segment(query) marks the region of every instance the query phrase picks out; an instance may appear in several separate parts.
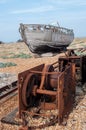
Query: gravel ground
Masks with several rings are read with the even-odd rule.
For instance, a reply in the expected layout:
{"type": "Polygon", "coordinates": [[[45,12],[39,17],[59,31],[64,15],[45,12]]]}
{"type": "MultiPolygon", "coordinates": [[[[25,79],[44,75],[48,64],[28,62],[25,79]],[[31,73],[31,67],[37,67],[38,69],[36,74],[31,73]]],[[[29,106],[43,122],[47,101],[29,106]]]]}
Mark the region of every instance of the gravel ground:
{"type": "MultiPolygon", "coordinates": [[[[54,126],[47,127],[42,129],[45,130],[53,130],[51,129],[58,130],[86,130],[86,92],[83,92],[82,90],[78,90],[80,91],[76,93],[76,99],[75,99],[76,101],[74,105],[73,111],[71,112],[69,116],[67,121],[67,125],[65,126],[60,126],[57,124],[54,126]]],[[[10,100],[6,102],[0,106],[0,118],[4,116],[18,106],[18,96],[13,97],[11,100],[10,100]]],[[[19,126],[14,125],[16,126],[14,126],[1,123],[0,124],[1,130],[18,130],[19,128],[19,126]]]]}
{"type": "MultiPolygon", "coordinates": [[[[58,130],[86,130],[86,86],[85,84],[82,90],[79,86],[78,89],[76,91],[76,101],[74,105],[73,111],[71,112],[67,121],[67,125],[65,126],[59,126],[57,123],[55,126],[47,127],[44,129],[42,130],[53,130],[51,129],[58,130]]],[[[32,58],[28,59],[22,59],[18,58],[14,59],[4,59],[0,58],[0,62],[13,62],[17,64],[17,66],[2,68],[0,68],[0,73],[10,73],[16,75],[17,78],[18,74],[19,73],[33,67],[37,65],[39,65],[43,63],[48,64],[50,64],[58,60],[59,55],[54,56],[52,57],[35,58],[34,58],[32,54],[32,58]]],[[[23,52],[27,54],[29,54],[30,53],[24,43],[15,43],[17,44],[4,45],[0,45],[0,48],[4,48],[5,49],[0,49],[2,52],[1,54],[0,52],[0,56],[2,56],[2,53],[7,55],[11,54],[10,52],[18,53],[19,52],[23,52]]],[[[16,96],[2,104],[0,104],[0,119],[8,113],[18,106],[18,96],[16,96]]],[[[15,126],[4,124],[0,122],[0,130],[17,130],[20,128],[17,126],[15,126]]],[[[64,55],[65,54],[60,54],[60,55],[64,55]]]]}

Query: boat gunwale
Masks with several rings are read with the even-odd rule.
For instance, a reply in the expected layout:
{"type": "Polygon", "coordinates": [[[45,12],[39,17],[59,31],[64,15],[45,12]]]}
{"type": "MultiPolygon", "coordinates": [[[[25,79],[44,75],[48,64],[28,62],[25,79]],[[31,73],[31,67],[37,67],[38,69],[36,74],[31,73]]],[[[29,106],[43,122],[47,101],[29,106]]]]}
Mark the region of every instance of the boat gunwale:
{"type": "Polygon", "coordinates": [[[47,28],[44,27],[48,26],[49,28],[48,29],[60,29],[61,31],[66,30],[64,31],[68,31],[68,34],[70,31],[70,34],[74,34],[73,31],[73,29],[63,28],[65,27],[56,26],[48,24],[22,24],[21,22],[20,27],[20,29],[22,25],[23,26],[25,30],[25,27],[31,27],[29,26],[34,27],[32,26],[38,27],[39,26],[44,28],[47,29],[47,28]]]}

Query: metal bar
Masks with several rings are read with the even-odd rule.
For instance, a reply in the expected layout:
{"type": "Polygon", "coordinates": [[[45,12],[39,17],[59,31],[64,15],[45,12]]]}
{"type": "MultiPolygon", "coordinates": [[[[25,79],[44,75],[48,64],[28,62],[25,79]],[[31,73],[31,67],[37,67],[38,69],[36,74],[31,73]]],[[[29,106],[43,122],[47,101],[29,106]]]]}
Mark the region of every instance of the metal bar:
{"type": "MultiPolygon", "coordinates": [[[[46,75],[59,74],[62,72],[45,72],[46,75]]],[[[39,71],[32,71],[31,69],[30,73],[42,74],[43,76],[43,72],[39,71]]]]}
{"type": "Polygon", "coordinates": [[[41,78],[41,83],[39,88],[42,89],[43,87],[43,86],[46,76],[45,74],[47,70],[46,71],[47,67],[45,65],[42,72],[43,74],[41,78]]]}
{"type": "Polygon", "coordinates": [[[56,96],[57,92],[55,91],[45,90],[37,89],[37,91],[36,92],[40,94],[43,94],[56,96]]]}

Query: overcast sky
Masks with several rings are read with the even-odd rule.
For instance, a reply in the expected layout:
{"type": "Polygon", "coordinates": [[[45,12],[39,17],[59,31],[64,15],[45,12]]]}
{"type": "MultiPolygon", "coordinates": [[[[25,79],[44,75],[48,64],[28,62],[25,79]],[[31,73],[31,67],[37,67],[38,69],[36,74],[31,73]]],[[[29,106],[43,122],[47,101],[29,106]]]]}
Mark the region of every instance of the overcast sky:
{"type": "Polygon", "coordinates": [[[76,37],[86,37],[86,0],[0,0],[0,41],[8,42],[15,41],[16,41],[21,38],[19,33],[18,31],[20,22],[21,23],[39,23],[50,24],[50,23],[58,21],[60,25],[60,26],[69,28],[74,30],[75,36],[76,37]]]}

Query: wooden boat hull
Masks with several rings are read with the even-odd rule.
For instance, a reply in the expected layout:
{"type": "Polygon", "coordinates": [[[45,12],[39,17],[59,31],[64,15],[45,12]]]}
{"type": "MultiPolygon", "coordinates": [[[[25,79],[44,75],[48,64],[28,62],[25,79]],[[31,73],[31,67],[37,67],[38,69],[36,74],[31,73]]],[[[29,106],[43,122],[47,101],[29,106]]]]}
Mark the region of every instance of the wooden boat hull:
{"type": "Polygon", "coordinates": [[[48,52],[55,52],[55,53],[60,51],[61,50],[67,49],[65,48],[73,41],[74,37],[74,35],[73,30],[68,29],[60,27],[53,26],[49,25],[33,24],[20,24],[20,31],[22,38],[24,41],[28,46],[31,52],[40,54],[48,52]]]}
{"type": "Polygon", "coordinates": [[[27,43],[27,45],[32,53],[36,53],[40,54],[50,52],[57,53],[61,51],[66,49],[66,47],[70,44],[62,44],[60,43],[56,45],[51,43],[49,45],[49,42],[40,41],[36,40],[38,41],[35,40],[31,40],[33,41],[29,41],[29,43],[27,43]],[[37,44],[36,45],[36,43],[37,43],[37,44]],[[38,43],[39,43],[39,44],[38,45],[38,43]]]}

